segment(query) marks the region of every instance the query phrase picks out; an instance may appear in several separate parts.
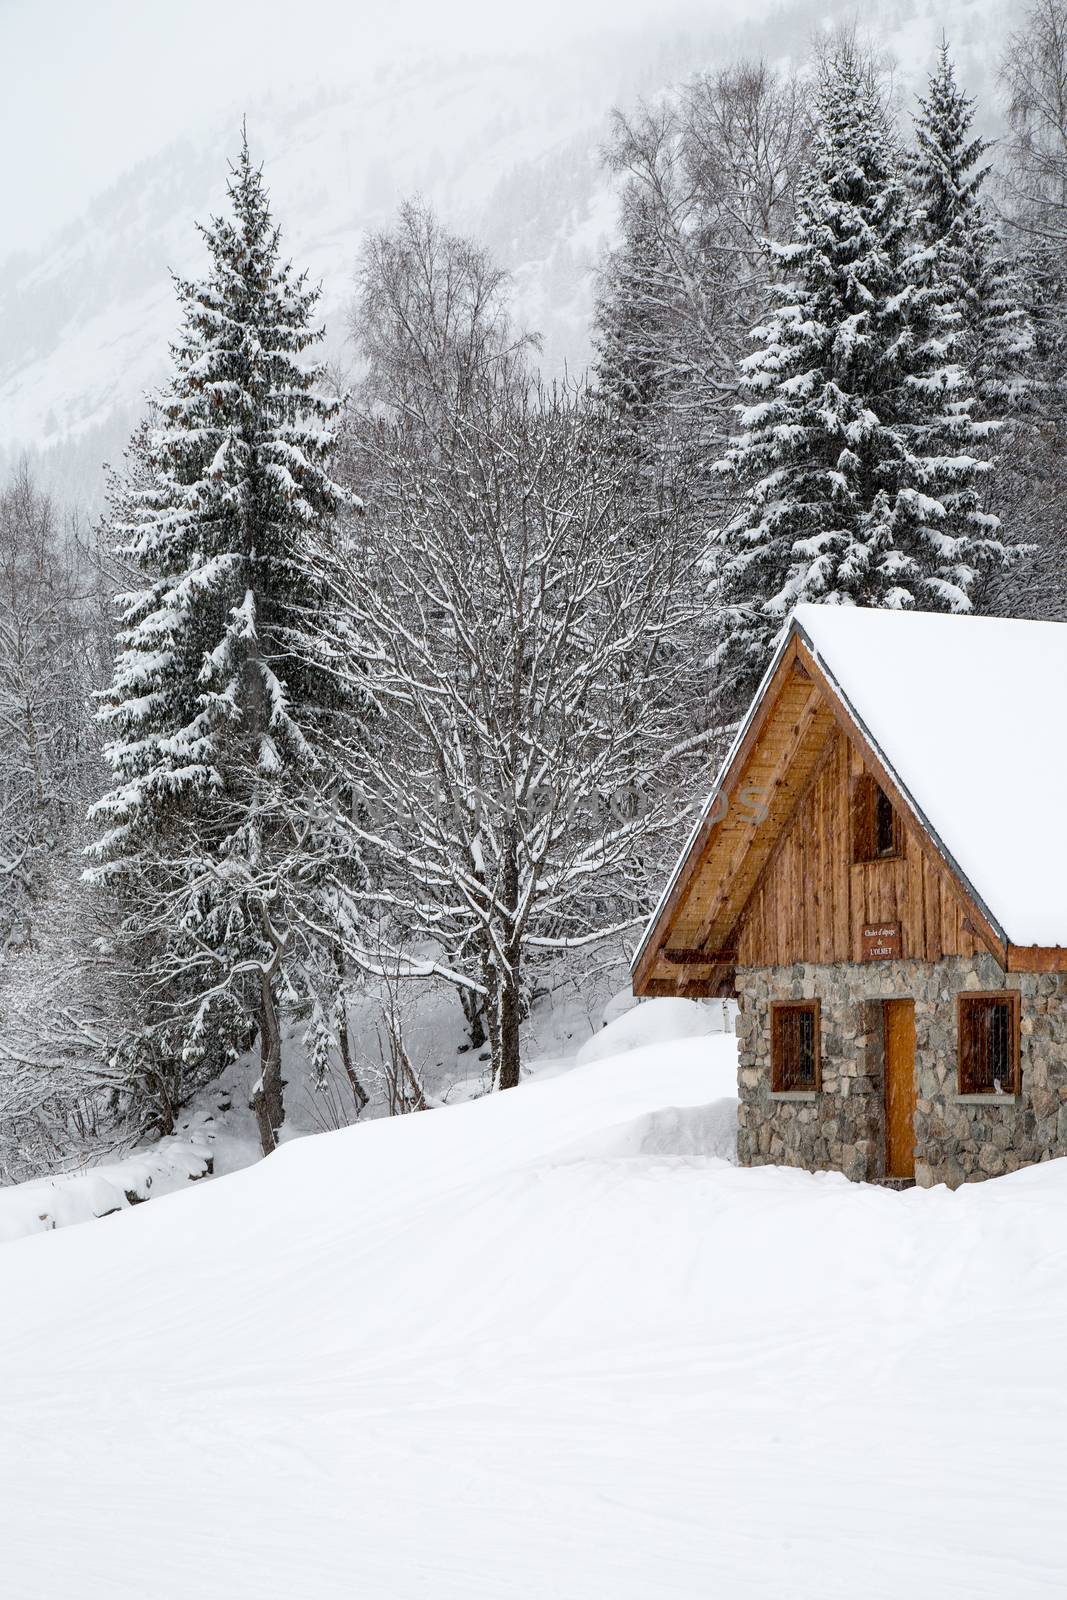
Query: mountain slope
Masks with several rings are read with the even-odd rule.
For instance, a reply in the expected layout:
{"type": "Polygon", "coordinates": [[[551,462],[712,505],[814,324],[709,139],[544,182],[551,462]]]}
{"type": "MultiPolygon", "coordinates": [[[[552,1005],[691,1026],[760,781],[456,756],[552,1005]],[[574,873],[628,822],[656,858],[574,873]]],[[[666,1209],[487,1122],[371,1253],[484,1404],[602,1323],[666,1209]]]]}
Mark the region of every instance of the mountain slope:
{"type": "MultiPolygon", "coordinates": [[[[567,356],[584,360],[590,307],[589,270],[612,228],[613,206],[597,154],[616,85],[611,67],[515,58],[394,70],[292,106],[267,103],[248,118],[252,150],[263,159],[286,250],[322,284],[331,355],[343,358],[346,315],[359,243],[367,229],[386,224],[403,196],[423,193],[453,227],[480,233],[517,272],[521,315],[545,329],[547,362],[555,369],[567,356]]],[[[0,438],[14,448],[62,446],[72,464],[59,470],[71,489],[87,476],[79,441],[115,447],[128,433],[145,390],[161,377],[176,313],[169,274],[201,271],[203,250],[193,224],[223,205],[227,157],[237,148],[239,127],[216,128],[141,164],[38,255],[0,268],[0,322],[7,331],[0,356],[0,438]]]]}
{"type": "MultiPolygon", "coordinates": [[[[389,221],[400,198],[419,191],[450,226],[479,235],[515,273],[519,316],[545,335],[545,368],[580,370],[588,358],[592,267],[614,231],[614,192],[599,160],[612,105],[630,105],[691,73],[746,53],[800,61],[819,28],[855,13],[847,0],[742,6],[731,0],[699,27],[616,31],[536,54],[417,59],[311,91],[302,99],[269,96],[247,108],[252,148],[263,158],[288,251],[322,283],[332,356],[343,360],[353,267],[364,232],[389,221]]],[[[82,503],[100,501],[102,460],[116,459],[142,407],[142,396],[162,375],[176,311],[167,271],[197,272],[203,259],[193,220],[206,218],[223,200],[226,158],[238,148],[237,112],[138,163],[44,247],[0,263],[0,468],[24,450],[40,452],[48,486],[82,503]]],[[[869,18],[868,27],[900,64],[900,90],[906,95],[929,61],[943,25],[952,39],[965,83],[988,98],[995,57],[1013,14],[994,0],[900,0],[869,18]]]]}

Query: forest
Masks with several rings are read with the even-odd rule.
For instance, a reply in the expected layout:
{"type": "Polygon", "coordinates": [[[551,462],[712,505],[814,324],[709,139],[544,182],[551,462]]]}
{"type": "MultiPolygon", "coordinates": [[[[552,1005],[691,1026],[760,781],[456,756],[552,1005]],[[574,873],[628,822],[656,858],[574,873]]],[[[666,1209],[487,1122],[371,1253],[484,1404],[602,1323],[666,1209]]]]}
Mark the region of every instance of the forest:
{"type": "Polygon", "coordinates": [[[915,103],[902,103],[885,62],[854,33],[827,34],[793,73],[752,58],[697,74],[658,99],[616,111],[604,160],[617,183],[618,241],[599,264],[591,370],[548,382],[536,332],[516,323],[510,279],[479,240],[458,235],[416,195],[362,245],[347,325],[356,381],[322,360],[317,286],[304,274],[247,127],[232,151],[226,213],[201,222],[202,276],[174,279],[169,375],[109,476],[105,516],[79,517],[48,497],[25,462],[0,490],[0,1183],[14,1183],[173,1133],[196,1099],[251,1053],[250,1104],[264,1154],[283,1138],[289,1084],[305,1072],[328,1125],[424,1109],[448,1095],[412,1055],[403,997],[430,983],[453,995],[486,1092],[519,1084],[524,1021],[545,987],[626,961],[793,606],[800,601],[1067,620],[1062,520],[1067,339],[1067,3],[1035,0],[1000,60],[995,145],[945,42],[915,103]],[[381,1049],[372,1057],[354,1043],[352,1009],[372,1005],[381,1049]]]}

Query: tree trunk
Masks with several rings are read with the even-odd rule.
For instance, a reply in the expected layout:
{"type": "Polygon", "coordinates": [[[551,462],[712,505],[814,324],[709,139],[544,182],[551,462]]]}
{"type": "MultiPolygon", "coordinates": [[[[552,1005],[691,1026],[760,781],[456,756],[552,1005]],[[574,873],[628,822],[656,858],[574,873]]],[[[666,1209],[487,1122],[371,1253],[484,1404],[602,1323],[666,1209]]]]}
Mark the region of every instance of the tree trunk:
{"type": "Polygon", "coordinates": [[[284,1120],[281,1034],[275,999],[270,978],[264,972],[261,976],[260,1015],[260,1027],[261,1075],[252,1102],[258,1126],[263,1153],[268,1154],[277,1147],[278,1133],[284,1120]]]}
{"type": "Polygon", "coordinates": [[[353,1094],[357,1116],[367,1105],[369,1097],[357,1075],[352,1061],[346,1009],[342,1007],[338,1016],[337,1029],[339,1049],[343,1066],[353,1094]]]}
{"type": "Polygon", "coordinates": [[[520,968],[522,957],[522,943],[515,919],[518,904],[519,878],[517,827],[513,816],[509,824],[502,885],[503,898],[509,915],[505,945],[507,964],[503,973],[499,1002],[499,1067],[498,1084],[501,1089],[516,1087],[519,1082],[519,1030],[521,1017],[520,968]]]}
{"type": "Polygon", "coordinates": [[[459,995],[465,1019],[470,1048],[477,1050],[483,1046],[487,1038],[482,998],[475,992],[460,988],[459,995]]]}
{"type": "Polygon", "coordinates": [[[506,850],[503,866],[500,896],[506,909],[508,919],[501,939],[505,956],[505,965],[495,974],[496,1024],[493,1037],[496,1084],[499,1089],[515,1088],[519,1082],[519,1030],[521,1018],[520,979],[522,944],[515,920],[518,898],[519,876],[516,828],[513,819],[509,826],[506,850]]]}
{"type": "Polygon", "coordinates": [[[501,975],[499,1022],[499,1056],[497,1082],[500,1090],[518,1086],[520,1065],[519,1048],[520,1004],[518,974],[514,965],[501,975]]]}

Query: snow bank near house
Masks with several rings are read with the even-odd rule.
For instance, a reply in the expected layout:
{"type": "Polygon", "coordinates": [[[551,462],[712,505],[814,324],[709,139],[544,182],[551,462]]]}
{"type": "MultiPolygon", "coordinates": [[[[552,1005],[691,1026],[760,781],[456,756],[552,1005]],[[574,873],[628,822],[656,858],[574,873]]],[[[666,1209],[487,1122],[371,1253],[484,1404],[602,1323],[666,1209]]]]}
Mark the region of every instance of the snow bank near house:
{"type": "Polygon", "coordinates": [[[652,1045],[664,1045],[676,1040],[726,1032],[727,1014],[722,1001],[696,1001],[679,998],[654,998],[641,1002],[615,1018],[578,1049],[575,1060],[584,1065],[652,1045]]]}
{"type": "Polygon", "coordinates": [[[0,1252],[0,1511],[5,1592],[26,1600],[185,1600],[186,1596],[396,1600],[708,1600],[846,1600],[965,1594],[972,1600],[1035,1600],[1067,1591],[1067,1550],[1062,1539],[1067,1393],[1060,1379],[1067,1328],[1067,1161],[962,1190],[894,1193],[785,1169],[739,1169],[711,1154],[733,1085],[733,1038],[719,1035],[641,1048],[459,1106],[294,1142],[254,1167],[89,1227],[16,1241],[0,1252]]]}
{"type": "Polygon", "coordinates": [[[652,1111],[607,1129],[600,1137],[583,1139],[572,1159],[604,1159],[628,1156],[656,1156],[698,1161],[713,1159],[734,1163],[736,1159],[737,1099],[730,1094],[708,1105],[679,1107],[671,1106],[652,1111]]]}
{"type": "Polygon", "coordinates": [[[205,1142],[169,1138],[117,1160],[45,1180],[0,1188],[0,1242],[106,1216],[155,1197],[170,1193],[211,1173],[213,1153],[205,1142]]]}
{"type": "MultiPolygon", "coordinates": [[[[248,1079],[259,1063],[250,1058],[235,1063],[180,1123],[180,1134],[116,1160],[47,1179],[0,1188],[0,1244],[30,1234],[106,1217],[133,1204],[163,1195],[213,1173],[230,1174],[260,1160],[258,1135],[249,1107],[248,1079]]],[[[526,1070],[547,1075],[571,1069],[575,1061],[595,1060],[645,1046],[723,1030],[722,1004],[663,999],[635,1003],[629,991],[622,991],[603,1006],[604,1017],[615,1019],[573,1055],[573,1038],[585,1036],[593,1021],[575,1002],[548,1004],[530,1019],[529,1032],[542,1047],[571,1048],[570,1056],[534,1060],[526,1070]]],[[[452,991],[428,986],[412,1016],[408,1039],[426,1082],[445,1074],[457,1101],[486,1092],[489,1069],[471,1064],[464,1079],[455,1065],[456,1040],[463,1037],[459,1008],[452,991]]],[[[299,1029],[291,1027],[286,1040],[287,1058],[293,1063],[283,1142],[324,1131],[313,1122],[313,1091],[298,1088],[302,1074],[299,1029]]],[[[715,1136],[715,1150],[732,1148],[735,1138],[735,1104],[730,1098],[715,1136]]],[[[363,1061],[366,1047],[359,1030],[360,1008],[355,1007],[357,1056],[363,1061]]],[[[729,1080],[722,1085],[723,1095],[734,1096],[732,1059],[729,1080]]]]}

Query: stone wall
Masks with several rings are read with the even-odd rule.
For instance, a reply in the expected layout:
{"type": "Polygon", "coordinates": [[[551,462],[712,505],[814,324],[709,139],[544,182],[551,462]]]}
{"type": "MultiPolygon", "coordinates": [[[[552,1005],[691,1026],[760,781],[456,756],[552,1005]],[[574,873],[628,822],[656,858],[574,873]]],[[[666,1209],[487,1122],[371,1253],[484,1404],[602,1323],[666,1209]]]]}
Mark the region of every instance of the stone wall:
{"type": "Polygon", "coordinates": [[[738,1155],[741,1165],[777,1164],[841,1171],[854,1180],[881,1181],[884,1177],[884,1093],[881,1001],[896,998],[914,999],[916,1030],[916,1181],[923,1185],[944,1182],[951,1186],[1007,1172],[1067,1152],[1067,976],[1005,974],[992,956],[947,958],[935,964],[907,961],[825,966],[810,964],[738,971],[739,1116],[738,1155]],[[964,1099],[957,1094],[957,994],[1006,988],[1021,992],[1021,1094],[964,1099]],[[821,1091],[781,1096],[771,1095],[770,1002],[814,998],[821,1000],[821,1091]]]}

